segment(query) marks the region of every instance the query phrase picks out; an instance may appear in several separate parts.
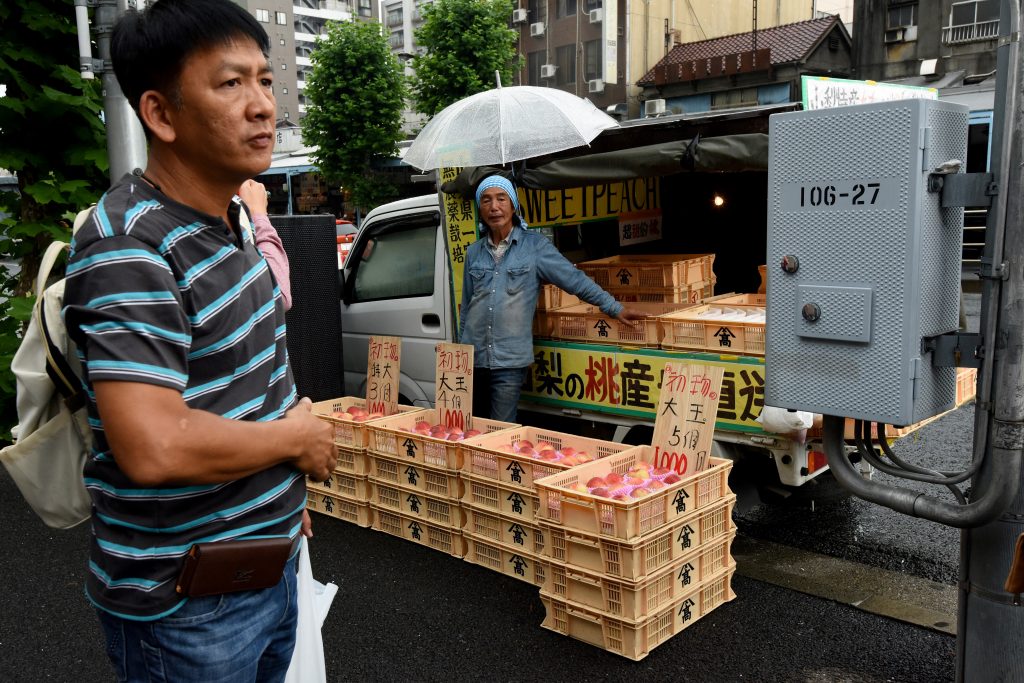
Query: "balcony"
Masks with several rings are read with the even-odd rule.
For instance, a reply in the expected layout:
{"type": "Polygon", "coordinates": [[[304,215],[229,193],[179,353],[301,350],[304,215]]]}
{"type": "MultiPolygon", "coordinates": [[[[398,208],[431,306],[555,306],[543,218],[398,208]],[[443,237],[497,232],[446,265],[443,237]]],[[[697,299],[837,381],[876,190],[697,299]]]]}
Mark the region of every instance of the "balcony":
{"type": "Polygon", "coordinates": [[[952,45],[994,39],[998,37],[998,20],[994,20],[967,24],[943,27],[943,43],[952,45]]]}

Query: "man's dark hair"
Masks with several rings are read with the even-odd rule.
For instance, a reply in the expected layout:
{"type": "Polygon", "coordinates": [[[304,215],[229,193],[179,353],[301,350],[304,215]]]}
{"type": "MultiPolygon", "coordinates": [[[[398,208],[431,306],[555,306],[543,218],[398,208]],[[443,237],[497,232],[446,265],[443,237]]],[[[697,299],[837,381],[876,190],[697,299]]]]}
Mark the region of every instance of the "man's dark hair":
{"type": "Polygon", "coordinates": [[[252,15],[231,0],[158,0],[141,12],[129,11],[118,20],[111,35],[111,56],[114,70],[121,88],[133,109],[138,113],[141,95],[148,90],[156,90],[177,101],[177,82],[186,59],[199,50],[241,39],[253,41],[265,55],[269,55],[270,45],[268,34],[252,15]]]}

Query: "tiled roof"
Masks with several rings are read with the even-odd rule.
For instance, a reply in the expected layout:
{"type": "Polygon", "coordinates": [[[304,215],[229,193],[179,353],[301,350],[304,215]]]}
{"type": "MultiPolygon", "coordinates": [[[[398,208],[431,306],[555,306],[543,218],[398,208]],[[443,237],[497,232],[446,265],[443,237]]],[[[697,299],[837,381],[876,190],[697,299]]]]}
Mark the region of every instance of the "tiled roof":
{"type": "MultiPolygon", "coordinates": [[[[796,62],[806,58],[811,51],[840,20],[837,15],[763,29],[757,32],[757,49],[770,48],[770,61],[772,65],[796,62]]],[[[696,42],[678,44],[657,65],[675,64],[745,52],[753,49],[752,31],[696,42]]],[[[654,83],[653,68],[639,80],[639,85],[654,83]]]]}

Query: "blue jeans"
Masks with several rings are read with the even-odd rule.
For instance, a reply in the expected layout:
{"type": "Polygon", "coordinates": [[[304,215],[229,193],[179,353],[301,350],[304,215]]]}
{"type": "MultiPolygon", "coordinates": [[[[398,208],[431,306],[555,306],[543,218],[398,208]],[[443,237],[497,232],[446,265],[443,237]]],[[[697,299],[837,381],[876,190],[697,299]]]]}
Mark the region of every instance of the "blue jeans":
{"type": "Polygon", "coordinates": [[[155,621],[136,621],[119,618],[102,610],[97,610],[107,641],[107,653],[115,669],[117,680],[178,683],[284,681],[294,648],[297,619],[296,560],[294,556],[285,566],[284,574],[277,586],[261,590],[192,598],[173,614],[155,621]]]}
{"type": "Polygon", "coordinates": [[[507,422],[515,422],[517,415],[517,407],[527,368],[508,368],[492,369],[477,367],[474,370],[474,401],[473,412],[475,416],[507,422]]]}

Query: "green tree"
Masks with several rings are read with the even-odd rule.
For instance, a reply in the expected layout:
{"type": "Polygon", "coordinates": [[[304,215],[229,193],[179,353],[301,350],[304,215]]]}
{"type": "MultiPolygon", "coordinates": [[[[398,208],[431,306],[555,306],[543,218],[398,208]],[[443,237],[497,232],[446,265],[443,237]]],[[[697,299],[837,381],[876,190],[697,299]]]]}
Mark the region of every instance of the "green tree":
{"type": "Polygon", "coordinates": [[[331,22],[311,55],[313,70],[306,82],[307,113],[302,122],[303,143],[317,148],[311,159],[330,182],[336,182],[348,190],[355,205],[369,209],[398,195],[394,184],[374,167],[382,160],[397,153],[396,142],[403,137],[401,126],[406,88],[401,66],[391,52],[379,24],[358,22],[331,22]]]}
{"type": "Polygon", "coordinates": [[[417,43],[426,49],[425,53],[414,58],[411,63],[415,71],[411,81],[416,110],[431,117],[449,105],[463,98],[495,87],[495,72],[499,71],[503,84],[511,84],[514,71],[520,68],[520,59],[516,52],[517,32],[509,27],[513,4],[510,0],[438,0],[422,6],[424,23],[415,33],[417,43]]]}
{"type": "Polygon", "coordinates": [[[34,300],[30,295],[42,253],[54,238],[68,240],[74,213],[94,202],[108,186],[105,130],[101,118],[101,81],[84,81],[77,69],[78,53],[73,0],[4,0],[0,5],[0,82],[6,86],[6,96],[0,98],[0,167],[16,173],[18,192],[0,192],[0,243],[0,259],[21,264],[20,273],[12,277],[7,269],[0,266],[0,438],[5,438],[16,421],[14,379],[9,367],[34,300]]]}

